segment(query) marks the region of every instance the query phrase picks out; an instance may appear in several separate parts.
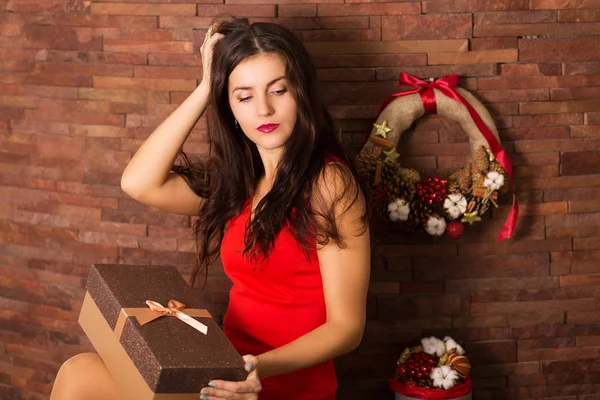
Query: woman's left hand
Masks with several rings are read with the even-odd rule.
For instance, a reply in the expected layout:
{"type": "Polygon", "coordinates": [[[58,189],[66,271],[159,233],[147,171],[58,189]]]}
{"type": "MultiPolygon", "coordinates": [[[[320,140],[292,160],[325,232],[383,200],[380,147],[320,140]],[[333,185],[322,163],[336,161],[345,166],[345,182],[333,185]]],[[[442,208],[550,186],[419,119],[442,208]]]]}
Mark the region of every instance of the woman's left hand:
{"type": "Polygon", "coordinates": [[[258,367],[258,358],[252,355],[245,355],[243,358],[245,362],[245,369],[250,372],[246,380],[237,382],[231,381],[213,380],[209,383],[210,387],[202,388],[200,400],[216,400],[220,399],[237,400],[258,400],[258,394],[262,388],[258,374],[257,365],[258,367]]]}

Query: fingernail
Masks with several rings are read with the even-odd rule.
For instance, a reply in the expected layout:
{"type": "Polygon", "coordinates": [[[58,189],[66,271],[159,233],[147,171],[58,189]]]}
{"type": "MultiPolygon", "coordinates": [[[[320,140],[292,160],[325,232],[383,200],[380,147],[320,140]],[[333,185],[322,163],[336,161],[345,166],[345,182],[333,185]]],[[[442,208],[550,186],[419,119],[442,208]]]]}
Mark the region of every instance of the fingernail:
{"type": "Polygon", "coordinates": [[[254,369],[254,367],[253,363],[250,362],[246,364],[246,369],[249,373],[250,372],[254,369]]]}
{"type": "Polygon", "coordinates": [[[211,382],[208,383],[208,385],[212,387],[216,387],[216,383],[215,383],[211,381],[211,382]]]}
{"type": "Polygon", "coordinates": [[[210,393],[208,391],[204,390],[199,394],[203,395],[207,395],[210,393]]]}
{"type": "Polygon", "coordinates": [[[202,395],[201,397],[200,395],[200,400],[208,400],[208,397],[204,395],[202,395]]]}

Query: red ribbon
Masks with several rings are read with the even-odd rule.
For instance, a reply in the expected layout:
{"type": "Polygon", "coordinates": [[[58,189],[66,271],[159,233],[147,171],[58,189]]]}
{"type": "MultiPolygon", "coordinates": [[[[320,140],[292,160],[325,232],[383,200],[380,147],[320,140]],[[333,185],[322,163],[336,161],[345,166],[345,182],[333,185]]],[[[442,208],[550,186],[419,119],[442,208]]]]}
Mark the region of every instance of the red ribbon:
{"type": "Polygon", "coordinates": [[[447,390],[432,388],[426,388],[417,386],[413,387],[408,387],[401,382],[393,378],[390,378],[390,388],[395,392],[405,396],[420,399],[450,400],[466,396],[472,391],[472,381],[468,377],[464,383],[453,387],[447,390]]]}
{"type": "Polygon", "coordinates": [[[438,90],[448,97],[460,102],[465,105],[471,117],[486,140],[493,155],[507,173],[511,181],[511,186],[513,193],[513,204],[502,229],[496,240],[496,242],[512,237],[518,214],[518,208],[512,171],[512,165],[508,157],[500,143],[492,132],[483,121],[477,112],[465,98],[452,88],[458,86],[460,78],[459,75],[450,75],[440,79],[426,82],[406,73],[402,72],[399,79],[400,85],[410,86],[414,86],[415,89],[396,93],[389,96],[384,100],[379,113],[391,102],[396,98],[416,93],[420,95],[426,114],[433,114],[437,113],[437,109],[434,88],[438,90]]]}

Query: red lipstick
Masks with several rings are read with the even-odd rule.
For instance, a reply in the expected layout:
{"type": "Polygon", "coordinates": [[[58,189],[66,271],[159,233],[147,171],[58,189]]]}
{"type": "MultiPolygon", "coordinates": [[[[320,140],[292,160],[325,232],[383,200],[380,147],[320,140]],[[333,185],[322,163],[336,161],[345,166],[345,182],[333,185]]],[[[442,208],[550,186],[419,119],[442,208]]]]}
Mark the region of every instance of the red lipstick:
{"type": "Polygon", "coordinates": [[[268,133],[273,131],[277,129],[279,126],[279,124],[263,124],[258,127],[257,130],[264,133],[268,133]]]}

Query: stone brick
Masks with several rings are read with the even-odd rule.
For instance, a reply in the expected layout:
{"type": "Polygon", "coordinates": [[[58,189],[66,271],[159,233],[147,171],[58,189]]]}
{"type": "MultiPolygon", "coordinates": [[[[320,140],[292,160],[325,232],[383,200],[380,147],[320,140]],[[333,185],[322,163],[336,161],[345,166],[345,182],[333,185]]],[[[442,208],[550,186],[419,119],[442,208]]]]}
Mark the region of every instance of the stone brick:
{"type": "Polygon", "coordinates": [[[579,113],[574,114],[559,114],[515,116],[512,119],[514,128],[527,127],[537,127],[581,125],[583,124],[583,115],[579,113]]]}
{"type": "MultiPolygon", "coordinates": [[[[527,302],[512,302],[490,303],[475,303],[471,304],[471,313],[473,316],[493,314],[517,314],[541,312],[574,311],[585,310],[591,310],[595,309],[595,299],[585,298],[587,299],[537,301],[527,302]]],[[[562,284],[565,277],[561,277],[561,286],[562,284]]]]}
{"type": "Polygon", "coordinates": [[[293,4],[285,5],[286,4],[278,6],[278,16],[283,17],[317,17],[317,4],[293,4]]]}
{"type": "Polygon", "coordinates": [[[488,364],[498,364],[513,363],[517,361],[517,347],[515,341],[509,340],[511,341],[497,341],[489,342],[469,343],[469,359],[473,365],[488,364]]]}
{"type": "Polygon", "coordinates": [[[104,48],[106,51],[121,52],[131,52],[154,53],[193,53],[193,46],[191,42],[164,41],[160,42],[156,42],[141,40],[116,40],[106,39],[104,42],[104,48]]]}
{"type": "Polygon", "coordinates": [[[568,236],[575,237],[596,236],[600,231],[600,213],[590,214],[585,214],[577,214],[555,215],[546,217],[546,225],[548,237],[559,237],[568,236]]]}
{"type": "Polygon", "coordinates": [[[420,14],[420,4],[415,2],[405,2],[403,3],[366,3],[341,5],[333,4],[318,4],[318,17],[331,16],[367,15],[395,15],[420,14]]]}
{"type": "Polygon", "coordinates": [[[564,88],[566,89],[558,88],[554,88],[550,90],[550,92],[552,101],[571,100],[576,100],[597,99],[600,94],[600,88],[564,88]]]}
{"type": "Polygon", "coordinates": [[[312,57],[315,64],[318,68],[324,68],[347,67],[351,68],[368,67],[394,67],[398,65],[409,66],[422,66],[426,65],[426,54],[381,54],[379,55],[316,55],[312,57]]]}
{"type": "Polygon", "coordinates": [[[423,1],[423,13],[437,13],[460,12],[472,12],[501,11],[512,11],[518,13],[518,10],[526,10],[528,9],[526,0],[506,0],[496,1],[488,0],[475,2],[468,0],[451,1],[451,0],[423,1]]]}
{"type": "Polygon", "coordinates": [[[590,36],[589,37],[567,38],[537,39],[525,39],[519,40],[519,60],[522,62],[542,62],[573,61],[589,61],[598,59],[600,56],[600,39],[590,36]]]}
{"type": "Polygon", "coordinates": [[[174,67],[152,66],[135,66],[133,76],[140,78],[179,79],[202,79],[202,70],[196,67],[174,67]]]}
{"type": "Polygon", "coordinates": [[[491,38],[474,38],[470,40],[470,49],[473,51],[487,50],[494,49],[514,49],[518,47],[518,38],[514,37],[493,37],[491,38]]]}
{"type": "Polygon", "coordinates": [[[489,291],[528,289],[535,288],[558,287],[558,279],[555,277],[538,277],[534,278],[497,278],[479,279],[457,280],[446,280],[446,288],[447,292],[453,293],[489,291]]]}
{"type": "Polygon", "coordinates": [[[184,79],[162,79],[140,78],[105,77],[97,76],[93,78],[94,87],[141,90],[176,91],[192,91],[197,87],[196,80],[184,79]]]}
{"type": "Polygon", "coordinates": [[[565,152],[561,154],[561,171],[562,175],[582,175],[600,173],[600,151],[580,151],[576,152],[565,152]]]}
{"type": "Polygon", "coordinates": [[[553,63],[539,64],[500,64],[500,75],[505,76],[525,76],[556,75],[562,75],[562,67],[560,63],[553,63]]]}
{"type": "Polygon", "coordinates": [[[464,52],[442,53],[433,53],[429,54],[428,63],[432,65],[440,64],[444,65],[451,64],[472,64],[493,63],[518,62],[518,51],[515,49],[500,49],[498,50],[488,50],[464,52]]]}
{"type": "Polygon", "coordinates": [[[600,126],[596,125],[578,125],[570,127],[570,137],[575,138],[586,138],[595,139],[600,138],[600,126]]]}
{"type": "MultiPolygon", "coordinates": [[[[379,68],[376,70],[377,74],[377,80],[397,80],[400,72],[404,72],[423,79],[428,79],[432,77],[437,78],[445,76],[449,74],[457,74],[463,77],[494,76],[498,73],[495,64],[458,64],[460,65],[436,66],[424,66],[396,68],[379,68]]],[[[469,80],[463,78],[464,84],[460,85],[467,90],[475,88],[469,86],[469,80]]]]}
{"type": "Polygon", "coordinates": [[[558,23],[554,23],[516,24],[494,25],[475,25],[473,35],[476,36],[489,37],[498,36],[502,37],[511,36],[580,36],[588,34],[598,34],[600,31],[600,24],[588,23],[584,25],[579,23],[558,23]]]}
{"type": "Polygon", "coordinates": [[[97,3],[95,4],[91,4],[90,10],[91,14],[114,15],[154,15],[158,16],[167,15],[196,15],[196,5],[192,4],[138,4],[123,4],[115,3],[101,4],[97,3]]]}
{"type": "MultiPolygon", "coordinates": [[[[497,10],[498,11],[485,10],[489,12],[478,13],[474,14],[474,25],[494,25],[527,24],[536,24],[557,21],[557,11],[553,10],[535,11],[517,11],[509,10],[505,11],[497,10]]],[[[523,8],[520,10],[524,10],[527,8],[523,8]]]]}
{"type": "Polygon", "coordinates": [[[585,9],[590,8],[597,8],[600,4],[597,0],[530,0],[529,8],[533,10],[540,9],[577,9],[581,8],[585,9]]]}
{"type": "Polygon", "coordinates": [[[377,29],[350,29],[348,30],[327,30],[305,31],[302,32],[302,38],[303,42],[338,42],[345,41],[349,42],[364,41],[381,41],[381,30],[377,29]]]}
{"type": "Polygon", "coordinates": [[[558,10],[558,22],[595,22],[600,21],[600,11],[596,9],[578,9],[574,10],[558,10]]]}
{"type": "Polygon", "coordinates": [[[594,199],[595,200],[579,201],[569,201],[569,213],[578,213],[593,212],[600,211],[600,200],[594,199]]]}
{"type": "Polygon", "coordinates": [[[21,36],[25,47],[44,49],[73,50],[82,51],[98,51],[102,50],[102,36],[93,33],[92,28],[78,27],[45,26],[41,25],[26,25],[22,27],[21,36]]]}
{"type": "Polygon", "coordinates": [[[36,1],[35,0],[21,1],[10,0],[6,4],[6,10],[8,11],[21,13],[38,12],[58,13],[69,12],[83,12],[88,13],[89,11],[90,1],[83,1],[77,2],[77,7],[71,7],[63,1],[52,0],[36,1]]]}
{"type": "Polygon", "coordinates": [[[600,105],[600,100],[592,100],[570,101],[564,101],[560,102],[556,101],[548,102],[536,102],[522,103],[520,109],[521,114],[548,114],[571,113],[587,112],[597,110],[600,105]]]}
{"type": "MultiPolygon", "coordinates": [[[[243,15],[246,17],[272,17],[276,16],[275,5],[270,4],[268,5],[262,5],[258,4],[248,5],[236,4],[238,5],[224,4],[202,4],[197,6],[197,16],[202,17],[213,17],[218,14],[229,13],[235,15],[243,15]]],[[[182,15],[182,13],[174,13],[174,15],[182,15]]],[[[305,14],[300,16],[306,16],[305,14]]]]}
{"type": "Polygon", "coordinates": [[[444,39],[453,39],[470,38],[472,35],[472,19],[470,14],[434,14],[426,15],[412,16],[408,15],[389,17],[382,17],[382,32],[384,41],[395,40],[444,39]],[[443,32],[439,31],[439,26],[444,26],[443,32]]]}
{"type": "Polygon", "coordinates": [[[345,69],[340,71],[339,69],[318,69],[318,76],[321,81],[375,81],[375,70],[367,68],[358,68],[354,69],[350,68],[345,69]]]}
{"type": "Polygon", "coordinates": [[[573,151],[583,151],[594,147],[598,145],[597,140],[584,138],[585,139],[546,139],[545,141],[531,140],[521,141],[515,143],[515,152],[519,153],[532,152],[541,152],[560,151],[564,152],[573,151]]]}
{"type": "Polygon", "coordinates": [[[543,276],[548,276],[549,266],[549,255],[542,253],[494,256],[465,257],[456,257],[449,260],[447,258],[443,267],[433,259],[420,258],[415,260],[414,273],[414,280],[419,281],[423,280],[425,281],[447,279],[463,279],[484,278],[491,275],[498,278],[507,277],[521,277],[526,276],[530,277],[543,276]]]}
{"type": "Polygon", "coordinates": [[[542,349],[520,350],[518,352],[518,361],[544,361],[563,360],[586,359],[597,358],[600,354],[600,347],[596,348],[570,348],[548,349],[542,349]]]}

